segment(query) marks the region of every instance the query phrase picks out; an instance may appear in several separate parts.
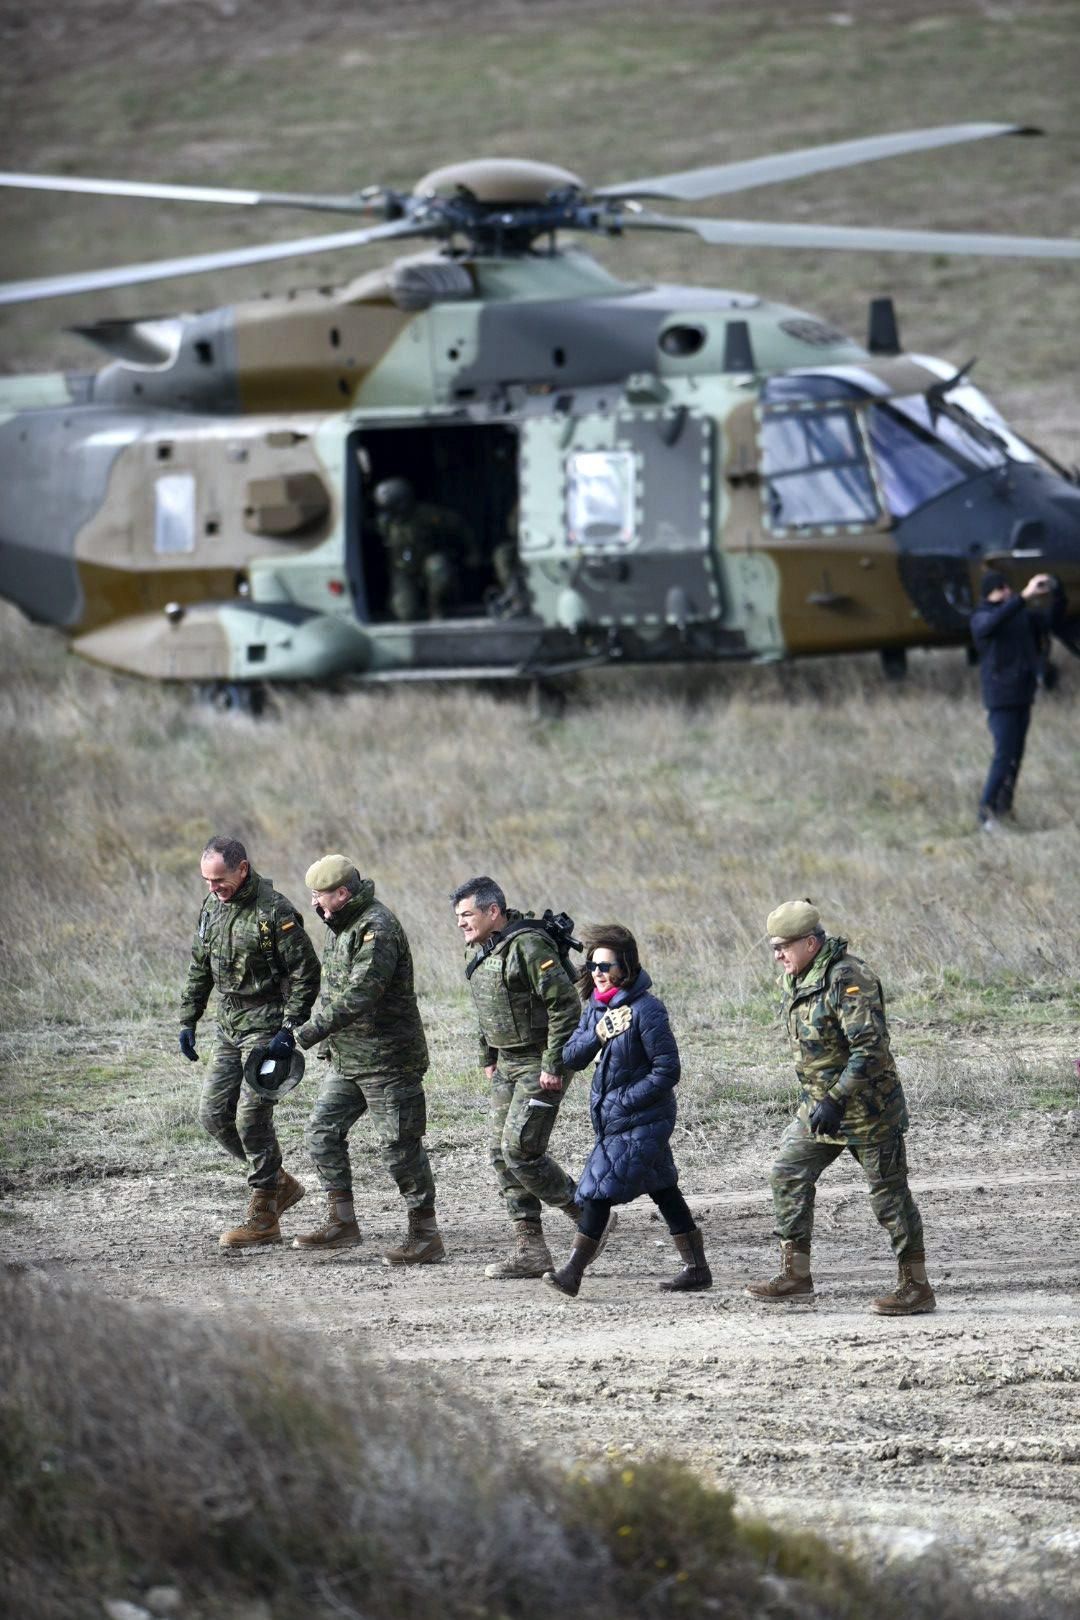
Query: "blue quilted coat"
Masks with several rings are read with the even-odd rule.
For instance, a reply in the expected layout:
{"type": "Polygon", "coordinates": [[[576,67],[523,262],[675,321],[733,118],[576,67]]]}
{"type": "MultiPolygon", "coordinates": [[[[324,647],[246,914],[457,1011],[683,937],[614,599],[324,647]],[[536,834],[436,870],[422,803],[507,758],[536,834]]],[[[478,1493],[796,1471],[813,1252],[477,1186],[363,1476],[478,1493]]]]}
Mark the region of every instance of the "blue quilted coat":
{"type": "Polygon", "coordinates": [[[591,997],[584,1007],[578,1028],[562,1050],[563,1063],[568,1070],[581,1070],[600,1054],[592,1082],[589,1108],[597,1140],[575,1192],[578,1199],[595,1198],[621,1204],[676,1184],[677,1172],[669,1144],[677,1112],[674,1090],[680,1076],[679,1054],[664,1004],[650,992],[652,980],[644,969],[605,1006],[591,997]],[[605,1010],[629,1004],[632,1014],[631,1028],[602,1047],[594,1028],[605,1010]]]}

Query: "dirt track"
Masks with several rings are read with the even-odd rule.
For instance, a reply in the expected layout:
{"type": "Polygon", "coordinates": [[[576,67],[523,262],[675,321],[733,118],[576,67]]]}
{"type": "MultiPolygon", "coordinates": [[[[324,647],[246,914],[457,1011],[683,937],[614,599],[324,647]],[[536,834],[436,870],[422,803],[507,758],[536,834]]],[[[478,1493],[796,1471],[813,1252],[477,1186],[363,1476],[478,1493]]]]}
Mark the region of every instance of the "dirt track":
{"type": "MultiPolygon", "coordinates": [[[[217,1231],[242,1208],[243,1184],[229,1175],[124,1177],[5,1198],[4,1252],[110,1294],[217,1312],[272,1303],[274,1321],[372,1355],[461,1383],[504,1415],[526,1445],[565,1457],[664,1448],[737,1492],[740,1503],[823,1530],[855,1530],[882,1551],[916,1557],[932,1546],[950,1548],[983,1574],[1030,1587],[1038,1567],[1062,1590],[1080,1591],[1080,1309],[1074,1214],[1080,1183],[1077,1140],[1045,1115],[1031,1115],[1005,1132],[954,1115],[937,1128],[913,1132],[909,1146],[940,1304],[936,1315],[894,1322],[867,1313],[868,1298],[892,1283],[892,1268],[853,1165],[833,1166],[819,1189],[814,1303],[780,1308],[756,1305],[742,1293],[743,1282],[773,1266],[769,1203],[764,1187],[771,1140],[756,1136],[726,1143],[726,1168],[702,1161],[686,1142],[682,1180],[705,1233],[716,1279],[711,1293],[674,1299],[655,1292],[657,1279],[673,1268],[673,1249],[646,1202],[624,1211],[618,1235],[575,1303],[557,1299],[538,1283],[489,1283],[482,1267],[504,1248],[505,1233],[479,1152],[455,1152],[442,1167],[441,1215],[450,1251],[449,1263],[406,1274],[384,1268],[379,1253],[401,1227],[398,1203],[366,1149],[357,1155],[362,1247],[316,1258],[286,1248],[228,1256],[217,1250],[217,1231]]],[[[284,1219],[290,1235],[310,1225],[320,1203],[312,1182],[310,1196],[284,1219]]],[[[560,1256],[572,1229],[553,1214],[545,1223],[560,1256]]]]}

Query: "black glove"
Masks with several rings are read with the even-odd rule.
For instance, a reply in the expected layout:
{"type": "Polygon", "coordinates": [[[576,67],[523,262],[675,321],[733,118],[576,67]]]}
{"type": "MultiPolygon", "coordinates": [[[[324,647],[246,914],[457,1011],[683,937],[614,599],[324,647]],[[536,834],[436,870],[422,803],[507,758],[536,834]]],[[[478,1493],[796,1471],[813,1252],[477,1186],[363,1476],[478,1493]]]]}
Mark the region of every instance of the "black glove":
{"type": "Polygon", "coordinates": [[[839,1102],[827,1095],[815,1105],[809,1116],[810,1133],[830,1136],[837,1136],[843,1120],[846,1104],[839,1102]]]}
{"type": "Polygon", "coordinates": [[[283,1028],[274,1035],[267,1048],[268,1057],[275,1060],[290,1057],[296,1046],[295,1035],[291,1029],[283,1028]]]}
{"type": "Polygon", "coordinates": [[[179,1035],[179,1050],[184,1057],[193,1062],[198,1062],[195,1032],[193,1028],[185,1026],[181,1028],[179,1035]]]}

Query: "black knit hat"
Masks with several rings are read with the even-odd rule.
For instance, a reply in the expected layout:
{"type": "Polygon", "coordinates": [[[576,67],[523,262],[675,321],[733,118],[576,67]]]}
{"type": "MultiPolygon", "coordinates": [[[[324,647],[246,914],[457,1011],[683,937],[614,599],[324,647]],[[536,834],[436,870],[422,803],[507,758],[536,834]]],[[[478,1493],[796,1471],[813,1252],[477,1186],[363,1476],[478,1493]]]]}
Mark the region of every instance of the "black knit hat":
{"type": "Polygon", "coordinates": [[[984,572],[980,583],[980,589],[981,599],[985,601],[992,592],[1009,586],[1009,581],[1006,575],[999,570],[991,568],[984,572]]]}

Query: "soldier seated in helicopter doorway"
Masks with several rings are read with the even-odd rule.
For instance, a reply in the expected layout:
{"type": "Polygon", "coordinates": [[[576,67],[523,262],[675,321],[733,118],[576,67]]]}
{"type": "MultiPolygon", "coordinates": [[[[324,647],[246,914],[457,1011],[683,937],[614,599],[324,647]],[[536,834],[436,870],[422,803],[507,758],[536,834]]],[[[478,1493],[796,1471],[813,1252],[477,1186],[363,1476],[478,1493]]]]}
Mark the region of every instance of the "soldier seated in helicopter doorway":
{"type": "Polygon", "coordinates": [[[495,619],[517,618],[529,612],[529,599],[527,586],[520,564],[518,535],[519,523],[519,507],[516,501],[507,518],[505,537],[493,548],[491,562],[497,584],[486,594],[485,600],[489,616],[495,619]]]}
{"type": "Polygon", "coordinates": [[[376,526],[384,544],[390,576],[390,611],[398,622],[413,622],[420,618],[442,619],[459,598],[462,561],[473,548],[472,532],[458,514],[446,507],[417,501],[412,485],[404,478],[395,477],[381,481],[375,488],[376,526]]]}

